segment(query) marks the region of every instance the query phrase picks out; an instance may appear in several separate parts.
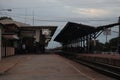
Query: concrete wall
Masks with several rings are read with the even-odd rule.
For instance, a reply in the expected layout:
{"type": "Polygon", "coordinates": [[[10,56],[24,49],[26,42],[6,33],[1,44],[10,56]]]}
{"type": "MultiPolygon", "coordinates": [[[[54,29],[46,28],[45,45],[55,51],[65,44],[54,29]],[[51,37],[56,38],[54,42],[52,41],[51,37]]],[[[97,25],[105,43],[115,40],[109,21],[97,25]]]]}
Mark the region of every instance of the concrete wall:
{"type": "Polygon", "coordinates": [[[2,57],[4,57],[11,56],[15,54],[15,48],[13,47],[2,47],[2,55],[1,53],[2,57]]]}
{"type": "Polygon", "coordinates": [[[35,33],[34,31],[21,31],[21,35],[23,36],[34,37],[35,33]]]}
{"type": "Polygon", "coordinates": [[[1,53],[2,57],[5,57],[5,47],[2,47],[1,49],[1,53]]]}
{"type": "Polygon", "coordinates": [[[11,56],[15,54],[15,49],[12,47],[6,47],[6,56],[11,56]]]}

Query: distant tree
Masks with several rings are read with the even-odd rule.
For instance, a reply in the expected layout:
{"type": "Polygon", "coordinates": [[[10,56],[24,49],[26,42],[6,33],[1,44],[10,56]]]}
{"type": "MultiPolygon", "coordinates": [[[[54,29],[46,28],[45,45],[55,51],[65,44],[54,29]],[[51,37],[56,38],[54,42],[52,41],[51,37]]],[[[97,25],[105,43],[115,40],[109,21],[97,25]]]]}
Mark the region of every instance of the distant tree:
{"type": "Polygon", "coordinates": [[[103,51],[111,51],[111,48],[109,43],[107,41],[104,45],[104,47],[103,51]]]}
{"type": "Polygon", "coordinates": [[[94,45],[94,41],[91,41],[91,46],[93,51],[103,51],[104,49],[104,44],[100,42],[98,41],[100,40],[96,40],[96,45],[94,45]]]}
{"type": "Polygon", "coordinates": [[[117,50],[118,46],[118,40],[119,42],[118,38],[119,39],[117,36],[116,38],[112,38],[109,42],[104,44],[104,48],[103,51],[113,51],[113,52],[117,50]]]}
{"type": "MultiPolygon", "coordinates": [[[[117,37],[115,38],[113,38],[108,42],[104,44],[100,42],[98,41],[100,40],[96,40],[96,46],[93,46],[94,50],[97,51],[113,51],[113,52],[117,50],[118,46],[118,44],[119,38],[117,37]]],[[[94,45],[94,41],[92,41],[91,44],[94,45]]]]}
{"type": "Polygon", "coordinates": [[[110,47],[112,51],[115,51],[117,49],[118,45],[119,38],[117,36],[116,38],[112,38],[109,42],[110,47]]]}
{"type": "Polygon", "coordinates": [[[2,16],[4,17],[0,17],[0,20],[8,19],[13,20],[11,17],[2,16]]]}
{"type": "Polygon", "coordinates": [[[96,40],[96,44],[95,49],[97,51],[103,51],[104,45],[103,43],[99,42],[99,40],[96,40]]]}
{"type": "Polygon", "coordinates": [[[118,44],[118,39],[120,38],[117,37],[115,38],[113,38],[109,41],[110,45],[115,46],[119,45],[118,44]]]}

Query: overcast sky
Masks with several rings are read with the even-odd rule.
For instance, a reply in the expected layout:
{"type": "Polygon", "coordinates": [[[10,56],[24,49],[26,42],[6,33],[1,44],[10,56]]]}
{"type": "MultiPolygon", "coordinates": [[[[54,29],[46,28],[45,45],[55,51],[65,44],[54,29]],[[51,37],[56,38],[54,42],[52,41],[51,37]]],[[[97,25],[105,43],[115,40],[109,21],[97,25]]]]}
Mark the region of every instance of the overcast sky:
{"type": "Polygon", "coordinates": [[[14,20],[22,22],[33,25],[33,16],[34,18],[34,25],[52,25],[59,26],[58,31],[57,29],[56,35],[65,25],[68,21],[72,21],[74,22],[87,24],[95,26],[97,26],[105,24],[113,23],[118,21],[118,17],[120,16],[120,0],[0,0],[0,10],[5,9],[12,9],[12,11],[10,12],[4,11],[0,11],[0,16],[4,16],[6,15],[13,18],[14,20]]]}

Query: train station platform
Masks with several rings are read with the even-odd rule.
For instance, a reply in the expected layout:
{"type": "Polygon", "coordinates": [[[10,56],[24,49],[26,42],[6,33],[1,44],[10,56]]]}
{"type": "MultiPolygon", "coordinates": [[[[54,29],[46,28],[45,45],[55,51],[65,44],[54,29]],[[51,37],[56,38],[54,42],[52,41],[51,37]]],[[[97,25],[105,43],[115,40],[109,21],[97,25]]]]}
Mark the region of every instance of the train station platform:
{"type": "Polygon", "coordinates": [[[0,70],[3,70],[4,72],[4,74],[0,75],[0,80],[115,80],[111,78],[110,78],[95,72],[86,68],[85,72],[84,73],[85,66],[83,66],[73,62],[73,61],[67,59],[56,54],[38,54],[34,55],[33,54],[29,55],[21,55],[15,56],[8,58],[4,59],[1,63],[0,61],[0,70]],[[97,76],[98,74],[99,76],[99,77],[97,76]],[[98,77],[95,77],[96,76],[98,77]]]}

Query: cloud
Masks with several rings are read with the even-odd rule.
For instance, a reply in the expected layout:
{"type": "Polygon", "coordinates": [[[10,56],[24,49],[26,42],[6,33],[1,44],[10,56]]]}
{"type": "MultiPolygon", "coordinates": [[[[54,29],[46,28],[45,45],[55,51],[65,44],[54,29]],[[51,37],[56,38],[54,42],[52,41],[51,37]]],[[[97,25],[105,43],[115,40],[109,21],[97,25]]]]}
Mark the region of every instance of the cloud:
{"type": "Polygon", "coordinates": [[[77,0],[71,1],[73,0],[69,1],[71,0],[60,0],[62,4],[69,6],[78,7],[85,8],[89,8],[87,7],[91,8],[95,7],[93,8],[103,8],[107,7],[112,8],[110,7],[120,6],[120,0],[77,0]]]}
{"type": "Polygon", "coordinates": [[[91,17],[99,17],[107,15],[111,12],[110,11],[102,9],[88,8],[76,8],[72,10],[72,12],[77,14],[86,16],[91,17]]]}
{"type": "MultiPolygon", "coordinates": [[[[60,32],[60,30],[64,27],[67,21],[72,21],[75,22],[80,23],[89,24],[94,26],[95,25],[109,24],[110,23],[117,22],[118,18],[116,17],[120,16],[120,0],[0,0],[0,9],[5,9],[11,8],[12,10],[12,12],[2,12],[4,13],[14,15],[9,17],[11,17],[16,20],[22,22],[26,21],[23,19],[25,18],[17,18],[20,17],[25,17],[25,13],[28,18],[32,18],[31,19],[27,19],[27,23],[28,23],[32,24],[33,12],[33,7],[34,9],[34,17],[36,21],[35,20],[35,25],[54,25],[59,26],[57,30],[56,35],[60,32]],[[50,22],[38,21],[40,20],[51,20],[66,21],[66,22],[50,22]],[[25,9],[27,9],[26,13],[25,10],[25,9]],[[19,17],[14,17],[17,16],[19,17]]],[[[0,15],[1,17],[1,13],[0,15]]]]}
{"type": "MultiPolygon", "coordinates": [[[[120,12],[119,7],[120,7],[119,3],[120,5],[120,0],[73,0],[75,1],[69,0],[10,0],[10,2],[7,0],[1,0],[0,3],[0,7],[3,8],[28,8],[30,9],[35,8],[35,13],[37,16],[44,17],[50,17],[48,16],[55,17],[53,16],[65,18],[72,17],[82,17],[80,16],[89,17],[99,17],[100,15],[100,17],[104,16],[102,17],[109,16],[119,16],[118,12],[119,13],[120,12]]],[[[32,14],[32,9],[31,12],[27,12],[30,13],[27,15],[32,14]]],[[[24,11],[18,10],[22,12],[24,11]]],[[[29,9],[28,11],[30,11],[29,9]]]]}
{"type": "Polygon", "coordinates": [[[45,7],[47,7],[49,8],[53,6],[55,7],[55,6],[59,5],[58,1],[56,0],[9,0],[11,1],[7,0],[0,0],[0,7],[8,8],[6,7],[11,8],[31,8],[42,7],[40,8],[45,7]],[[50,7],[48,7],[48,6],[49,6],[50,7]]]}

